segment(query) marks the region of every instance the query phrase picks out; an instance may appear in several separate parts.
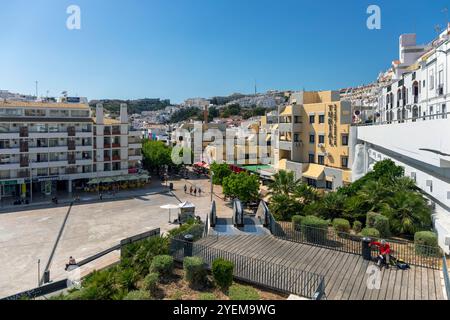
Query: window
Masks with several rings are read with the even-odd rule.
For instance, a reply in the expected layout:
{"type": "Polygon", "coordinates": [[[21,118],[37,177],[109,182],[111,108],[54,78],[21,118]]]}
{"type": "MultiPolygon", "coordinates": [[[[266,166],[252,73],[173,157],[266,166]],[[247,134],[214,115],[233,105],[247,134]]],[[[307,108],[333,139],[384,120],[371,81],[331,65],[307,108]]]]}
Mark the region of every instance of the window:
{"type": "Polygon", "coordinates": [[[309,140],[311,144],[314,144],[315,142],[315,135],[311,134],[310,133],[309,140]]]}
{"type": "Polygon", "coordinates": [[[315,115],[310,115],[309,117],[310,121],[309,119],[310,123],[311,124],[315,123],[315,115]]]}
{"type": "Polygon", "coordinates": [[[445,119],[447,118],[446,111],[447,113],[446,108],[446,104],[443,104],[442,107],[442,118],[445,119]]]}
{"type": "Polygon", "coordinates": [[[315,163],[315,155],[313,154],[309,154],[309,163],[315,163]]]}
{"type": "Polygon", "coordinates": [[[301,118],[298,116],[294,116],[294,123],[301,123],[301,118]]]}
{"type": "Polygon", "coordinates": [[[429,79],[430,83],[429,87],[431,91],[432,90],[434,89],[434,71],[432,68],[430,72],[430,75],[429,79]]]}
{"type": "Polygon", "coordinates": [[[344,168],[348,168],[348,157],[341,157],[341,164],[343,165],[340,165],[344,168]]]}
{"type": "Polygon", "coordinates": [[[299,134],[294,134],[294,142],[299,142],[299,134]]]}
{"type": "Polygon", "coordinates": [[[320,144],[324,144],[325,142],[325,136],[323,135],[319,135],[319,142],[320,144]]]}
{"type": "Polygon", "coordinates": [[[313,179],[307,178],[307,183],[308,185],[313,187],[316,188],[317,186],[317,181],[313,179]]]}
{"type": "Polygon", "coordinates": [[[321,124],[325,123],[325,115],[319,115],[319,123],[321,124]]]}
{"type": "Polygon", "coordinates": [[[318,158],[318,162],[320,165],[324,165],[325,163],[325,157],[323,155],[319,155],[318,158]]]}
{"type": "Polygon", "coordinates": [[[348,146],[348,136],[349,135],[345,134],[343,135],[342,136],[342,145],[344,146],[348,146]]]}
{"type": "Polygon", "coordinates": [[[71,116],[74,117],[89,117],[89,110],[72,110],[71,112],[71,116]]]}
{"type": "Polygon", "coordinates": [[[439,70],[438,76],[438,80],[439,86],[443,84],[443,70],[441,70],[440,72],[439,70]]]}
{"type": "Polygon", "coordinates": [[[326,181],[326,189],[329,190],[333,190],[333,182],[331,181],[326,181]]]}

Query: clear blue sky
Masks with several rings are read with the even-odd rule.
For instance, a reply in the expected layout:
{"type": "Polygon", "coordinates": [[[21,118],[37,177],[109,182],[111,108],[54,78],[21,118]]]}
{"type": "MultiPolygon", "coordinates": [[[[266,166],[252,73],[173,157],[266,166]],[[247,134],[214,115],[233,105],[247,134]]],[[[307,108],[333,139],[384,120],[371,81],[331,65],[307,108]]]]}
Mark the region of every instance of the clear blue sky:
{"type": "Polygon", "coordinates": [[[64,90],[93,99],[100,98],[133,98],[154,97],[169,98],[178,103],[188,97],[223,95],[239,92],[248,93],[253,91],[253,84],[256,78],[259,92],[271,89],[336,89],[370,82],[398,56],[398,38],[401,33],[417,32],[419,43],[429,42],[435,35],[434,27],[437,23],[444,27],[446,18],[441,11],[449,1],[385,0],[381,1],[351,0],[340,1],[322,0],[311,1],[293,0],[130,0],[126,1],[94,0],[0,0],[0,88],[23,93],[34,93],[34,81],[39,80],[41,94],[49,90],[51,95],[57,95],[64,90]],[[382,10],[382,29],[373,31],[366,29],[366,10],[369,4],[378,4],[382,10]],[[71,31],[66,28],[66,9],[71,3],[81,6],[81,31],[71,31]]]}

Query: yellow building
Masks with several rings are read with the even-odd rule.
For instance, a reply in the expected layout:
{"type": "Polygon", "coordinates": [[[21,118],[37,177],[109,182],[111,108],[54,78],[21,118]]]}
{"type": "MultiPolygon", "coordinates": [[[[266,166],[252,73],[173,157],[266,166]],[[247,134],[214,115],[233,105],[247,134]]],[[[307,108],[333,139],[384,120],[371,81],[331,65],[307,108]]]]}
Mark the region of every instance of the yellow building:
{"type": "Polygon", "coordinates": [[[351,126],[351,106],[349,102],[340,101],[340,93],[333,91],[326,91],[322,92],[303,92],[293,93],[290,98],[290,105],[279,107],[279,120],[277,136],[277,142],[274,152],[274,163],[277,168],[292,171],[296,173],[297,178],[302,178],[305,182],[318,188],[333,190],[351,182],[351,126]]]}

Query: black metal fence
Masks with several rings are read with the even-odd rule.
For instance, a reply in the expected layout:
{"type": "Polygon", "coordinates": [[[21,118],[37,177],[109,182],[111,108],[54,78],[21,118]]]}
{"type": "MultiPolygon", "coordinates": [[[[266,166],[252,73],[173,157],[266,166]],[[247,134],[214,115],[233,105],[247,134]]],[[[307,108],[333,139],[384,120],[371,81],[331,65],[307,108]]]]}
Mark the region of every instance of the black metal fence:
{"type": "Polygon", "coordinates": [[[1,299],[2,300],[11,300],[32,299],[49,294],[58,291],[63,290],[67,288],[67,279],[66,279],[59,281],[55,282],[45,285],[26,291],[17,294],[1,299]]]}
{"type": "Polygon", "coordinates": [[[319,300],[325,298],[325,282],[323,276],[313,273],[289,267],[264,260],[257,259],[241,255],[224,250],[213,248],[193,242],[187,242],[180,239],[172,239],[171,248],[171,252],[176,262],[183,262],[185,256],[194,256],[201,257],[204,261],[207,268],[211,269],[212,264],[215,259],[220,258],[226,259],[234,263],[234,278],[238,280],[281,292],[297,295],[311,299],[319,300]]]}
{"type": "MultiPolygon", "coordinates": [[[[317,246],[353,254],[362,254],[362,239],[363,237],[342,232],[338,232],[331,228],[317,228],[301,225],[296,225],[290,222],[274,222],[270,229],[272,234],[278,238],[289,241],[317,246]]],[[[440,248],[393,240],[387,240],[391,248],[392,255],[401,260],[409,264],[422,267],[437,269],[441,269],[442,265],[442,252],[440,248]]],[[[377,253],[376,248],[373,248],[372,257],[376,257],[377,253]]],[[[373,238],[373,242],[380,239],[373,238]]]]}

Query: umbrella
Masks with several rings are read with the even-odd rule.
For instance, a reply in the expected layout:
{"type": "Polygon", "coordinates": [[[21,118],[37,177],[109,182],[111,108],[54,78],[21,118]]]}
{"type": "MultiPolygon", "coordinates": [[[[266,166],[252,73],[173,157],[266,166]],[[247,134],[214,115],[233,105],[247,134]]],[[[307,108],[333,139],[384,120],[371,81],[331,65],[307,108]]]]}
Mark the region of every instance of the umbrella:
{"type": "Polygon", "coordinates": [[[101,183],[111,183],[116,182],[111,178],[105,178],[101,180],[101,183]]]}
{"type": "Polygon", "coordinates": [[[170,204],[166,204],[168,205],[164,205],[159,208],[169,210],[169,223],[171,223],[171,210],[174,209],[179,209],[179,206],[178,205],[170,204]]]}
{"type": "Polygon", "coordinates": [[[94,184],[98,184],[99,183],[99,179],[96,178],[91,180],[87,183],[90,185],[94,184]]]}
{"type": "Polygon", "coordinates": [[[126,177],[128,181],[135,181],[140,179],[139,176],[133,175],[126,177]]]}

